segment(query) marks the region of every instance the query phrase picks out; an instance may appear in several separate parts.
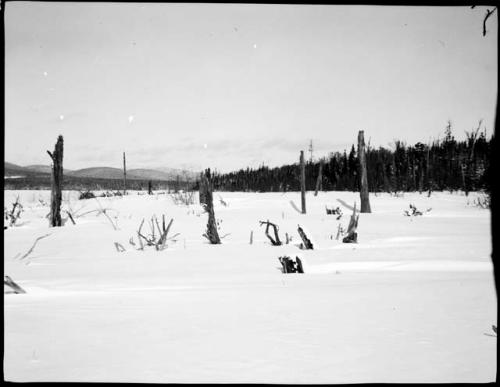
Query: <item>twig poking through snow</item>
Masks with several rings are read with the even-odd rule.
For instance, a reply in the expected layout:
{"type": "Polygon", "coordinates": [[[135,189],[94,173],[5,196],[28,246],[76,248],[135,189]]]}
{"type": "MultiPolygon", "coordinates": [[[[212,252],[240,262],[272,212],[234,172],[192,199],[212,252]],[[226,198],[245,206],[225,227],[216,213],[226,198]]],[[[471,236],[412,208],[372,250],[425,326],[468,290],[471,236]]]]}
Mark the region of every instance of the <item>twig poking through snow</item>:
{"type": "Polygon", "coordinates": [[[28,252],[23,255],[20,259],[21,260],[25,258],[30,254],[31,254],[39,240],[40,240],[52,234],[47,234],[42,236],[41,236],[37,238],[32,246],[28,251],[28,252]]]}
{"type": "Polygon", "coordinates": [[[73,225],[77,225],[76,224],[71,213],[70,212],[66,210],[65,212],[66,212],[70,220],[72,221],[73,225]]]}
{"type": "Polygon", "coordinates": [[[118,252],[123,252],[127,250],[120,244],[121,243],[116,242],[114,242],[115,248],[116,248],[118,252]]]}

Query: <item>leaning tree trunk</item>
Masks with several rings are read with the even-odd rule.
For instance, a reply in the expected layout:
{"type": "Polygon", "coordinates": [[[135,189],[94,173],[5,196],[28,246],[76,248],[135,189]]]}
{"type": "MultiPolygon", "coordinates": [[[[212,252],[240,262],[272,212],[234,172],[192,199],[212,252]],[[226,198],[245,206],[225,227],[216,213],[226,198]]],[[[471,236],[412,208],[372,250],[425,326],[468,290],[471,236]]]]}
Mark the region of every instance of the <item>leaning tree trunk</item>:
{"type": "Polygon", "coordinates": [[[365,150],[364,135],[364,131],[359,131],[358,136],[358,153],[360,169],[360,174],[359,172],[360,180],[360,187],[361,213],[371,213],[369,198],[369,194],[367,176],[366,157],[365,150]]]}
{"type": "Polygon", "coordinates": [[[62,197],[63,169],[63,137],[59,134],[55,147],[54,152],[47,151],[53,162],[52,168],[51,191],[51,198],[50,223],[51,227],[62,227],[62,221],[60,212],[62,197]]]}
{"type": "Polygon", "coordinates": [[[301,195],[301,208],[302,214],[306,214],[306,200],[305,195],[306,187],[305,189],[306,184],[305,179],[305,168],[304,155],[304,151],[300,151],[300,175],[301,195]]]}
{"type": "Polygon", "coordinates": [[[206,204],[205,206],[208,213],[208,217],[207,230],[205,236],[209,240],[211,244],[220,244],[221,242],[220,238],[218,234],[216,221],[214,213],[213,204],[213,196],[212,192],[213,188],[210,173],[210,169],[205,170],[206,188],[206,204]]]}

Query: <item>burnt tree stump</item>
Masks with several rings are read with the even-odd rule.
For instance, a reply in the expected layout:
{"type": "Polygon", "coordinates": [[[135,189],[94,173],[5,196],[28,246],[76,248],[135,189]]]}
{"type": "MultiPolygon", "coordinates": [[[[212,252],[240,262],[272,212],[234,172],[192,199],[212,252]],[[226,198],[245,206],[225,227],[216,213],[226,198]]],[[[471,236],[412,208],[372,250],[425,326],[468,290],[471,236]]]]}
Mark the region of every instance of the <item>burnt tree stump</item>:
{"type": "Polygon", "coordinates": [[[295,257],[295,259],[292,258],[288,256],[283,256],[278,258],[282,266],[281,270],[283,274],[294,273],[304,273],[303,266],[301,261],[299,257],[295,257]]]}

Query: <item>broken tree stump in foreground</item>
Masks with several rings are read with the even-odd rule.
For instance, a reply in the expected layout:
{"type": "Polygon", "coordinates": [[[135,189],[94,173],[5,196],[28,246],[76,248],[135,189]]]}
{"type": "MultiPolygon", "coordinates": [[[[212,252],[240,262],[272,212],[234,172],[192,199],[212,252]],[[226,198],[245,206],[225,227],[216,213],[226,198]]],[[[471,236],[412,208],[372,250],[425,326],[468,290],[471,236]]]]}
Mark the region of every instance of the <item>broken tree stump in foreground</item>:
{"type": "Polygon", "coordinates": [[[283,256],[278,258],[282,266],[282,270],[281,268],[283,274],[294,273],[304,273],[303,266],[301,261],[299,257],[295,257],[295,259],[292,258],[288,256],[283,256]]]}
{"type": "Polygon", "coordinates": [[[304,249],[314,249],[314,247],[312,241],[308,238],[306,234],[300,225],[298,225],[298,232],[303,242],[304,249]]]}
{"type": "Polygon", "coordinates": [[[356,215],[356,203],[354,203],[353,212],[350,219],[349,225],[347,231],[347,235],[342,239],[343,243],[357,243],[357,234],[356,230],[358,225],[359,215],[360,214],[356,215]]]}

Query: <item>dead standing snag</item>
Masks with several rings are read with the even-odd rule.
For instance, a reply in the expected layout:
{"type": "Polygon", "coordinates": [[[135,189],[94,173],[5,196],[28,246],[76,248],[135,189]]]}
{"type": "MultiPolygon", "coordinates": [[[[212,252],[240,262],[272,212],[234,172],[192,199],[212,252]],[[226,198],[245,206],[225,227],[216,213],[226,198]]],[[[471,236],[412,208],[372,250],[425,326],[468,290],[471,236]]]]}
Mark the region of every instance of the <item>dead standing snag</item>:
{"type": "Polygon", "coordinates": [[[301,212],[302,214],[306,214],[306,189],[305,172],[304,151],[300,151],[300,175],[301,197],[301,212]]]}
{"type": "Polygon", "coordinates": [[[62,221],[60,212],[62,199],[63,168],[63,138],[60,134],[55,146],[54,152],[47,151],[53,162],[52,168],[51,191],[51,200],[50,223],[51,227],[62,227],[62,221]]]}
{"type": "Polygon", "coordinates": [[[358,136],[358,151],[360,174],[359,172],[360,180],[360,189],[361,209],[360,213],[371,213],[371,209],[369,199],[369,193],[367,175],[366,156],[365,152],[364,131],[359,131],[358,136]]]}

